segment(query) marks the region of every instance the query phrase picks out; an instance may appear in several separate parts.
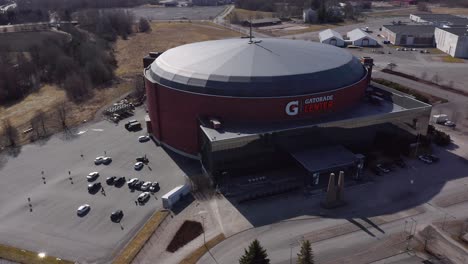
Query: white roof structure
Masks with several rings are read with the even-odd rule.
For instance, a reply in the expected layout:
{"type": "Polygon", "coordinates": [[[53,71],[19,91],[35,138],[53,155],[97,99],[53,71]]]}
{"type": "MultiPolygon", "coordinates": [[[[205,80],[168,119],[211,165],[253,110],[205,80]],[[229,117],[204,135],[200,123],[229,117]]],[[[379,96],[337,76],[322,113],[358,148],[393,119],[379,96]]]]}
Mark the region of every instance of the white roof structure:
{"type": "Polygon", "coordinates": [[[319,32],[319,37],[321,42],[323,42],[323,41],[334,37],[334,38],[338,39],[343,40],[343,37],[339,33],[335,31],[330,29],[326,29],[326,30],[319,32]]]}
{"type": "Polygon", "coordinates": [[[363,38],[367,38],[370,39],[375,40],[372,36],[362,30],[358,28],[355,29],[347,33],[347,35],[350,41],[354,41],[359,40],[363,38]]]}

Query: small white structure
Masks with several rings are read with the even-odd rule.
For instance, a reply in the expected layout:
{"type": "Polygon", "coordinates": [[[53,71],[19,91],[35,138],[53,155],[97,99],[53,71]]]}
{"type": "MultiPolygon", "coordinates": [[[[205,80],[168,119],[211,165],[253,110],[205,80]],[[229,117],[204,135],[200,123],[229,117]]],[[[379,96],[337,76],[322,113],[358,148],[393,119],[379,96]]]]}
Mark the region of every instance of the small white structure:
{"type": "Polygon", "coordinates": [[[190,192],[190,185],[187,184],[178,186],[172,190],[161,197],[164,209],[169,209],[182,198],[190,192]]]}
{"type": "Polygon", "coordinates": [[[459,58],[468,58],[468,28],[464,27],[458,28],[435,28],[435,37],[436,47],[440,50],[454,57],[459,58]]]}
{"type": "Polygon", "coordinates": [[[319,34],[319,38],[321,43],[332,45],[340,47],[344,47],[345,46],[345,42],[342,37],[339,33],[333,30],[329,29],[322,31],[319,34]]]}
{"type": "Polygon", "coordinates": [[[303,11],[303,19],[304,23],[308,23],[312,24],[317,22],[318,20],[317,12],[314,10],[310,8],[303,11]]]}
{"type": "Polygon", "coordinates": [[[361,29],[357,28],[347,33],[347,36],[352,45],[357,46],[367,47],[368,46],[377,46],[378,44],[377,40],[376,40],[366,32],[365,32],[361,29]]]}

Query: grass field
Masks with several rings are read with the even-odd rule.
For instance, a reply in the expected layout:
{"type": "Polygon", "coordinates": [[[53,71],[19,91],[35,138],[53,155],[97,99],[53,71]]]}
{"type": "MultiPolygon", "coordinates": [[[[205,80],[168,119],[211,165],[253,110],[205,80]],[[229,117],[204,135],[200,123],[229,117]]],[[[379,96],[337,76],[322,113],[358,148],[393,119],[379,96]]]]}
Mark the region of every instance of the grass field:
{"type": "Polygon", "coordinates": [[[174,22],[153,22],[151,25],[153,30],[149,33],[142,33],[131,36],[128,40],[118,40],[115,47],[116,53],[116,58],[118,62],[118,68],[116,72],[117,76],[133,76],[136,74],[141,74],[143,69],[142,60],[150,51],[163,51],[184,44],[202,41],[228,38],[239,37],[239,33],[223,28],[208,22],[204,23],[174,22]]]}
{"type": "Polygon", "coordinates": [[[453,57],[449,55],[442,57],[442,61],[444,62],[451,63],[465,63],[465,60],[458,58],[453,57]]]}
{"type": "Polygon", "coordinates": [[[256,19],[265,18],[269,18],[273,17],[273,13],[271,12],[254,11],[243,9],[239,9],[237,8],[233,10],[226,18],[227,21],[230,21],[231,16],[237,15],[240,21],[245,20],[256,19]]]}
{"type": "Polygon", "coordinates": [[[468,8],[457,8],[439,7],[430,8],[433,13],[443,14],[462,15],[468,15],[468,8]]]}
{"type": "Polygon", "coordinates": [[[4,245],[0,245],[0,264],[2,259],[13,261],[18,263],[37,264],[41,264],[45,263],[52,264],[73,264],[74,262],[69,261],[54,257],[45,255],[44,257],[39,257],[38,252],[34,252],[20,249],[4,245]]]}
{"type": "Polygon", "coordinates": [[[290,35],[301,34],[303,33],[321,31],[326,29],[330,29],[341,26],[349,25],[357,23],[359,23],[359,21],[353,21],[349,20],[351,21],[340,22],[342,23],[326,24],[313,24],[309,25],[305,24],[300,26],[304,26],[308,28],[293,30],[265,30],[259,29],[258,31],[265,33],[274,37],[278,37],[290,35]]]}

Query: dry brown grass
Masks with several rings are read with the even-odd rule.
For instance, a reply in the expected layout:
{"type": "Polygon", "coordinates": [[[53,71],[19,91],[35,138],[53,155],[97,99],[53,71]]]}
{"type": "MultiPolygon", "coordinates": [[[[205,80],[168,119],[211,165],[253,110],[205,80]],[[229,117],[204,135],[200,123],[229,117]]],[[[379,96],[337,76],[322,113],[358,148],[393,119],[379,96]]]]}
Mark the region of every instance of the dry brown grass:
{"type": "Polygon", "coordinates": [[[457,8],[439,7],[433,7],[435,8],[431,8],[432,13],[444,14],[461,15],[468,15],[468,8],[457,8]]]}
{"type": "Polygon", "coordinates": [[[442,57],[442,61],[444,62],[451,63],[465,63],[465,60],[458,58],[453,57],[449,55],[442,57]]]}
{"type": "Polygon", "coordinates": [[[130,264],[133,260],[143,247],[147,241],[170,213],[167,211],[158,211],[150,218],[140,230],[125,247],[118,256],[114,259],[113,264],[130,264]]]}
{"type": "Polygon", "coordinates": [[[408,16],[412,13],[418,12],[417,11],[415,7],[410,7],[404,9],[388,11],[384,11],[372,12],[366,13],[367,16],[372,17],[410,17],[408,16]]]}
{"type": "Polygon", "coordinates": [[[55,264],[73,264],[73,262],[66,260],[62,260],[58,258],[51,256],[46,256],[43,258],[38,258],[38,252],[29,251],[20,249],[13,247],[4,245],[0,245],[0,259],[3,259],[19,263],[36,264],[42,264],[46,263],[55,264]]]}
{"type": "Polygon", "coordinates": [[[163,51],[184,44],[202,41],[228,38],[239,37],[239,33],[223,28],[208,22],[204,23],[174,22],[154,22],[150,24],[153,30],[149,33],[141,33],[133,35],[127,40],[118,40],[115,47],[116,53],[116,58],[118,62],[118,68],[116,72],[117,76],[133,76],[142,73],[143,67],[142,62],[142,58],[147,55],[149,51],[163,51]]]}
{"type": "Polygon", "coordinates": [[[304,26],[308,28],[306,28],[295,30],[258,30],[264,33],[268,34],[274,37],[278,37],[290,35],[300,34],[310,32],[322,31],[322,30],[335,28],[336,27],[354,24],[359,22],[353,21],[346,21],[341,23],[327,24],[320,24],[302,25],[302,24],[299,26],[304,26]]]}
{"type": "Polygon", "coordinates": [[[183,259],[180,263],[181,264],[195,264],[207,251],[226,239],[225,235],[224,234],[220,234],[205,243],[207,245],[203,245],[194,251],[188,256],[183,259]]]}
{"type": "Polygon", "coordinates": [[[245,20],[264,18],[269,18],[273,17],[273,13],[271,12],[253,11],[244,9],[240,9],[236,8],[228,15],[227,19],[229,22],[230,17],[236,14],[240,21],[245,20]]]}

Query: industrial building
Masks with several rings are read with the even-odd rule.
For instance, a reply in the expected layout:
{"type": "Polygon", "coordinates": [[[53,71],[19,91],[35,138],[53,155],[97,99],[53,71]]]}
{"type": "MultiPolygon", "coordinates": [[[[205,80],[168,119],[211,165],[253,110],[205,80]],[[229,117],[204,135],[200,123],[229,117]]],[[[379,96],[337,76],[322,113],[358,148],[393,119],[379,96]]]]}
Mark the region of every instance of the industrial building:
{"type": "Polygon", "coordinates": [[[453,15],[449,14],[410,14],[410,20],[415,22],[418,23],[423,23],[432,25],[440,27],[467,26],[468,24],[468,19],[466,18],[453,15]]]}
{"type": "Polygon", "coordinates": [[[319,38],[321,43],[327,44],[340,47],[344,47],[345,46],[345,42],[341,35],[337,32],[333,30],[329,29],[319,32],[319,38]]]}
{"type": "Polygon", "coordinates": [[[205,173],[217,179],[228,171],[233,173],[294,164],[304,170],[314,179],[338,168],[345,169],[359,179],[364,158],[358,152],[372,143],[380,132],[414,140],[416,135],[426,133],[430,115],[431,106],[388,88],[369,85],[373,62],[371,58],[358,59],[345,50],[329,45],[312,42],[269,38],[265,39],[233,39],[209,41],[179,46],[160,54],[154,52],[153,61],[145,60],[144,71],[149,119],[148,130],[159,144],[181,155],[199,160],[205,173]]]}
{"type": "Polygon", "coordinates": [[[242,23],[242,25],[247,27],[248,26],[256,27],[271,26],[280,24],[283,22],[278,18],[262,18],[264,19],[245,20],[242,23]]]}
{"type": "Polygon", "coordinates": [[[348,37],[350,43],[355,46],[367,47],[368,46],[377,46],[378,44],[377,40],[376,40],[370,35],[366,32],[365,32],[361,29],[357,28],[347,33],[347,37],[348,37]]]}
{"type": "Polygon", "coordinates": [[[382,28],[382,35],[394,45],[409,46],[413,46],[432,47],[435,45],[434,36],[435,26],[431,25],[408,25],[402,24],[400,25],[384,25],[382,28]]]}
{"type": "Polygon", "coordinates": [[[457,28],[435,28],[435,40],[437,48],[445,53],[449,54],[453,57],[462,58],[468,58],[468,27],[461,27],[457,28]]]}

